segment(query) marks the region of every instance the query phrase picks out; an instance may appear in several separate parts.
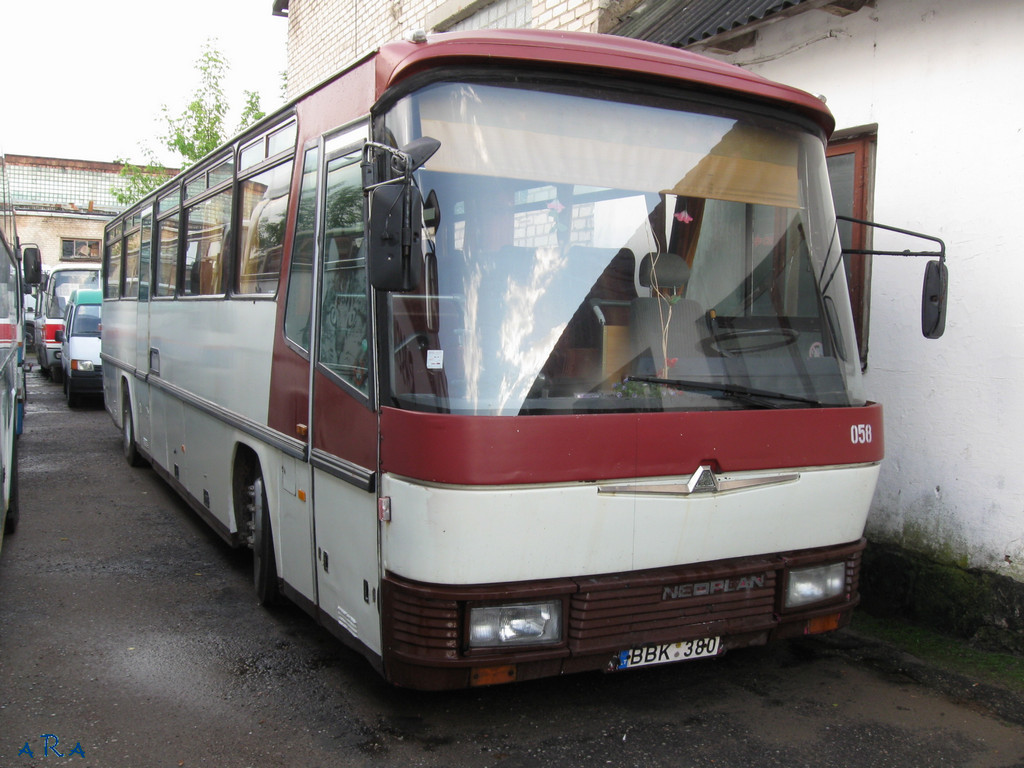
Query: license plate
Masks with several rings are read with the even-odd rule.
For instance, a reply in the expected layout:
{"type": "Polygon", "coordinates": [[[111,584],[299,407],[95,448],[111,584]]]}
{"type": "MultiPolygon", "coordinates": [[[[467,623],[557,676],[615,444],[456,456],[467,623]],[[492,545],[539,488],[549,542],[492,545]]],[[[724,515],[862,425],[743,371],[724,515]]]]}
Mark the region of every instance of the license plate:
{"type": "Polygon", "coordinates": [[[668,644],[648,646],[626,650],[619,652],[617,669],[629,669],[646,666],[716,656],[721,651],[721,642],[720,637],[710,637],[668,644]]]}

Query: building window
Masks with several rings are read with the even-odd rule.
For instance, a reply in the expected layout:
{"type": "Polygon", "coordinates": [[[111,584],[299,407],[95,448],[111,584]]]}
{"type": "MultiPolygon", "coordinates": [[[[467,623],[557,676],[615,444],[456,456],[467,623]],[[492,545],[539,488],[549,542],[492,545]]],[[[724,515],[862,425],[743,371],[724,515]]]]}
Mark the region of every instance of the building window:
{"type": "MultiPolygon", "coordinates": [[[[827,162],[836,213],[870,221],[872,204],[876,130],[873,125],[870,129],[839,132],[828,145],[827,162]]],[[[871,256],[846,254],[844,258],[862,367],[867,366],[870,298],[871,256]]],[[[856,249],[870,249],[870,228],[845,222],[839,222],[840,239],[844,247],[856,249]]]]}
{"type": "Polygon", "coordinates": [[[62,242],[61,261],[98,261],[100,257],[101,241],[98,239],[80,239],[62,238],[62,242]]]}

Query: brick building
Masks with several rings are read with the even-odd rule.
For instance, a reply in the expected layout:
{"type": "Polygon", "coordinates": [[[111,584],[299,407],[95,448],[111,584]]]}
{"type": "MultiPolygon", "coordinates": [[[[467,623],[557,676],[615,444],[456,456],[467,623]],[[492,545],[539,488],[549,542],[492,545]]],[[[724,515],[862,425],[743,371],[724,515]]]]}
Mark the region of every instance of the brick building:
{"type": "Polygon", "coordinates": [[[22,243],[33,243],[39,246],[45,268],[50,268],[62,262],[81,260],[98,261],[105,223],[122,209],[110,191],[117,181],[121,166],[117,164],[8,154],[5,160],[19,238],[22,243]]]}
{"type": "MultiPolygon", "coordinates": [[[[33,243],[39,246],[45,270],[67,261],[99,261],[101,253],[104,224],[124,209],[110,190],[121,185],[121,164],[114,163],[6,154],[4,160],[17,231],[22,244],[33,243]]],[[[168,174],[173,175],[177,171],[169,170],[168,174]]]]}
{"type": "Polygon", "coordinates": [[[637,4],[628,0],[449,0],[343,0],[327,3],[310,0],[274,0],[274,13],[288,16],[288,89],[290,98],[299,95],[383,43],[402,37],[415,28],[435,32],[493,28],[537,28],[587,32],[605,32],[618,23],[623,6],[637,4]]]}

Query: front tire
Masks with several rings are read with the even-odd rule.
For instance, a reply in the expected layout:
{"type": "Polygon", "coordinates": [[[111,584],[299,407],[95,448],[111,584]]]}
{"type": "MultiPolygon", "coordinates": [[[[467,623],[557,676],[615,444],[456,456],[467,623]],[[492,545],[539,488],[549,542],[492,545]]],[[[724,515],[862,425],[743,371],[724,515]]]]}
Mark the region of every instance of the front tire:
{"type": "Polygon", "coordinates": [[[145,462],[138,450],[137,444],[135,438],[130,399],[126,392],[122,401],[122,448],[124,456],[128,464],[133,467],[137,467],[142,466],[145,462]]]}
{"type": "Polygon", "coordinates": [[[73,391],[70,377],[65,375],[63,383],[64,392],[66,397],[67,404],[69,408],[73,408],[79,406],[79,396],[73,391]]]}
{"type": "Polygon", "coordinates": [[[260,605],[267,606],[276,604],[280,598],[272,531],[265,489],[261,475],[258,475],[248,490],[251,500],[253,531],[253,580],[257,601],[260,605]]]}
{"type": "Polygon", "coordinates": [[[13,534],[17,528],[20,516],[18,477],[18,444],[16,439],[15,441],[12,453],[11,471],[11,482],[6,519],[3,534],[13,534]]]}

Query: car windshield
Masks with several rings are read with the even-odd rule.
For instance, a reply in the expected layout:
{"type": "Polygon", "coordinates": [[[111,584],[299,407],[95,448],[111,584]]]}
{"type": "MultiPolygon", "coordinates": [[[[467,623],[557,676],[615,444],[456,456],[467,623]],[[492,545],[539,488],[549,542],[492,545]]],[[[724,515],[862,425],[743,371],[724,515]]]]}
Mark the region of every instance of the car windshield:
{"type": "Polygon", "coordinates": [[[100,323],[100,313],[101,307],[98,305],[79,305],[75,310],[71,329],[69,335],[82,336],[92,336],[99,337],[101,328],[100,323]]]}
{"type": "Polygon", "coordinates": [[[841,406],[864,403],[852,321],[820,137],[811,128],[779,118],[632,96],[613,101],[605,94],[446,81],[403,98],[387,115],[385,125],[398,146],[424,135],[440,140],[441,147],[415,177],[425,203],[424,276],[416,291],[390,294],[383,386],[396,406],[419,410],[492,415],[774,407],[841,406]]]}

